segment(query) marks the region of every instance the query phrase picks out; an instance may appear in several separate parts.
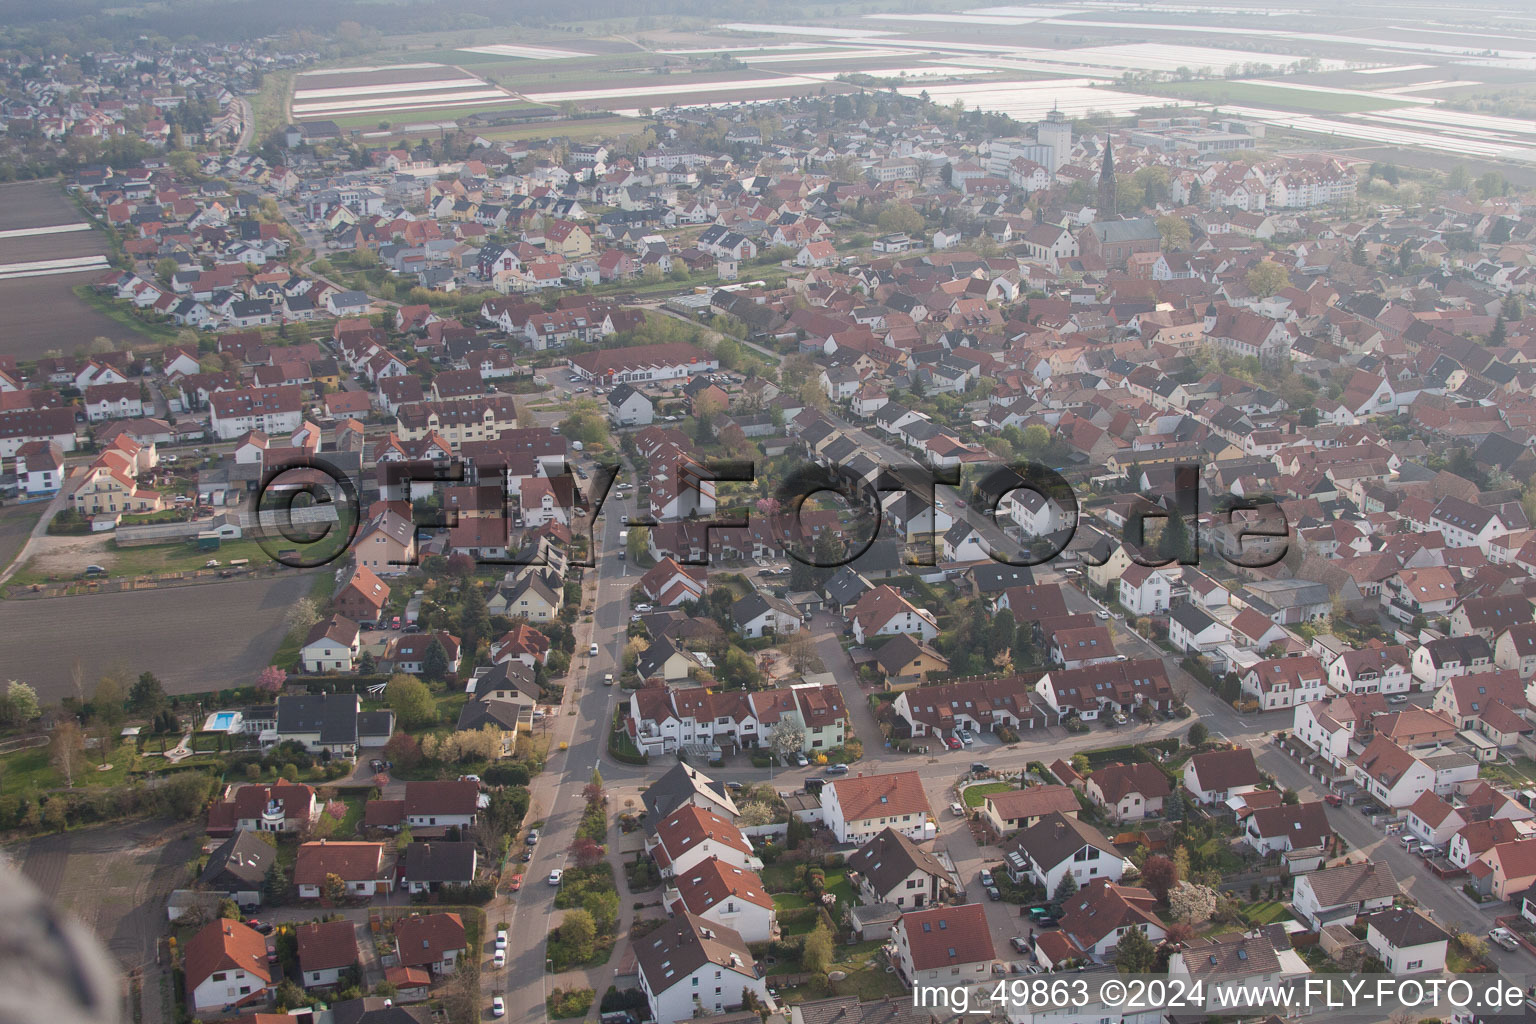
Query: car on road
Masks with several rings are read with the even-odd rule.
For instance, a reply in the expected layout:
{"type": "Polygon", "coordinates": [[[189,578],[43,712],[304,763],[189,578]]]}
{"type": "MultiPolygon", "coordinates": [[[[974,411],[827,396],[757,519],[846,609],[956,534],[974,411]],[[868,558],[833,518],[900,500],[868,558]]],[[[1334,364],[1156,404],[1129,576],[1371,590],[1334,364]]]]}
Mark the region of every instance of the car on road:
{"type": "Polygon", "coordinates": [[[648,603],[641,603],[634,606],[633,611],[641,613],[646,613],[652,611],[652,605],[648,603]]]}
{"type": "Polygon", "coordinates": [[[559,886],[563,877],[563,869],[557,868],[551,871],[548,877],[548,884],[552,886],[559,886]]]}
{"type": "Polygon", "coordinates": [[[1324,796],[1324,801],[1328,806],[1339,807],[1343,806],[1343,797],[1339,794],[1333,794],[1331,793],[1324,796]]]}
{"type": "Polygon", "coordinates": [[[961,741],[957,738],[952,736],[945,741],[949,749],[953,750],[957,750],[961,749],[962,745],[961,741]]]}
{"type": "Polygon", "coordinates": [[[984,868],[980,870],[978,877],[981,884],[984,888],[993,886],[994,882],[993,875],[989,869],[984,868]]]}
{"type": "Polygon", "coordinates": [[[956,817],[965,818],[966,814],[964,806],[958,802],[952,802],[949,806],[951,813],[956,817]]]}
{"type": "Polygon", "coordinates": [[[990,767],[985,762],[973,762],[970,767],[971,774],[984,774],[991,771],[990,767]]]}
{"type": "Polygon", "coordinates": [[[987,886],[986,891],[990,900],[995,901],[1000,901],[1002,897],[1000,890],[994,885],[992,886],[987,886]]]}
{"type": "Polygon", "coordinates": [[[824,773],[828,775],[836,775],[847,774],[849,769],[847,764],[830,764],[824,769],[824,773]]]}
{"type": "Polygon", "coordinates": [[[1394,694],[1387,697],[1385,701],[1389,704],[1398,705],[1408,703],[1408,698],[1406,695],[1398,694],[1394,694]]]}
{"type": "Polygon", "coordinates": [[[744,785],[740,782],[736,781],[729,781],[725,783],[727,789],[732,792],[740,792],[744,789],[744,785]]]}
{"type": "Polygon", "coordinates": [[[1488,932],[1488,938],[1496,944],[1509,951],[1516,951],[1519,947],[1519,942],[1509,928],[1497,927],[1488,932]]]}
{"type": "Polygon", "coordinates": [[[1029,948],[1027,940],[1022,936],[1014,936],[1009,940],[1015,950],[1022,954],[1029,953],[1029,948]]]}
{"type": "Polygon", "coordinates": [[[535,846],[539,839],[541,833],[536,829],[530,829],[525,838],[526,845],[530,847],[535,846]]]}
{"type": "Polygon", "coordinates": [[[1103,610],[1101,610],[1096,613],[1096,617],[1100,620],[1109,620],[1110,616],[1108,612],[1103,610]]]}
{"type": "Polygon", "coordinates": [[[610,687],[614,685],[614,675],[611,673],[605,673],[603,680],[603,685],[610,687]]]}
{"type": "Polygon", "coordinates": [[[596,656],[599,652],[599,647],[598,643],[594,642],[589,645],[589,656],[596,656]]]}
{"type": "Polygon", "coordinates": [[[506,950],[496,950],[493,957],[493,966],[496,968],[503,968],[506,963],[506,950]]]}
{"type": "Polygon", "coordinates": [[[493,998],[491,1009],[493,1016],[497,1018],[505,1016],[506,1010],[503,996],[498,995],[493,998]]]}
{"type": "Polygon", "coordinates": [[[498,928],[495,940],[495,949],[499,951],[505,951],[508,946],[509,934],[507,928],[498,928]]]}

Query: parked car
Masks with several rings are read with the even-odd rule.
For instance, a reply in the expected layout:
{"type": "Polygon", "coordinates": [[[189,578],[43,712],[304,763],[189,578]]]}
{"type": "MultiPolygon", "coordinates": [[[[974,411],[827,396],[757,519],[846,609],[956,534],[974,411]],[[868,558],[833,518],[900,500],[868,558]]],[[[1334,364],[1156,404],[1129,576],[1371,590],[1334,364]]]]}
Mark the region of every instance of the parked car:
{"type": "Polygon", "coordinates": [[[594,642],[589,645],[589,656],[596,656],[599,652],[599,647],[598,643],[594,642]]]}
{"type": "Polygon", "coordinates": [[[973,762],[970,767],[971,774],[984,774],[991,771],[990,767],[985,762],[973,762]]]}
{"type": "Polygon", "coordinates": [[[1324,796],[1324,801],[1328,806],[1339,807],[1343,806],[1343,796],[1331,793],[1324,796]]]}
{"type": "Polygon", "coordinates": [[[1519,942],[1509,928],[1497,927],[1488,932],[1488,938],[1496,944],[1509,951],[1516,951],[1519,947],[1519,942]]]}
{"type": "Polygon", "coordinates": [[[614,678],[613,673],[605,673],[602,685],[610,687],[614,685],[614,678]]]}
{"type": "Polygon", "coordinates": [[[508,930],[505,928],[500,928],[497,932],[495,940],[495,949],[498,951],[505,951],[508,947],[508,930]]]}
{"type": "Polygon", "coordinates": [[[493,966],[496,968],[504,968],[506,961],[506,950],[496,950],[493,957],[493,966]]]}
{"type": "Polygon", "coordinates": [[[1408,698],[1406,695],[1398,694],[1394,694],[1387,697],[1385,701],[1389,704],[1398,705],[1408,703],[1408,698]]]}
{"type": "Polygon", "coordinates": [[[986,891],[990,900],[995,901],[1000,901],[1002,897],[1000,890],[995,886],[987,886],[986,891]]]}
{"type": "Polygon", "coordinates": [[[503,997],[498,995],[493,998],[492,1005],[492,1013],[494,1017],[499,1018],[504,1016],[506,1011],[503,997]]]}
{"type": "Polygon", "coordinates": [[[957,750],[961,749],[962,745],[959,739],[955,737],[950,737],[945,741],[948,748],[952,750],[957,750]]]}
{"type": "Polygon", "coordinates": [[[1022,954],[1027,954],[1029,951],[1028,941],[1022,936],[1013,936],[1010,940],[1011,944],[1016,951],[1022,954]]]}
{"type": "Polygon", "coordinates": [[[551,871],[548,877],[548,884],[552,886],[559,886],[563,877],[563,869],[557,868],[551,871]]]}
{"type": "Polygon", "coordinates": [[[983,887],[991,888],[994,883],[993,875],[989,869],[984,868],[979,871],[979,880],[983,887]]]}
{"type": "Polygon", "coordinates": [[[956,817],[962,818],[966,817],[966,812],[964,806],[957,802],[952,802],[949,806],[952,814],[956,817]]]}
{"type": "Polygon", "coordinates": [[[794,763],[800,767],[805,767],[809,765],[809,758],[802,752],[794,755],[794,763]]]}
{"type": "Polygon", "coordinates": [[[525,843],[530,847],[534,846],[539,841],[539,831],[536,829],[530,829],[525,838],[525,843]]]}

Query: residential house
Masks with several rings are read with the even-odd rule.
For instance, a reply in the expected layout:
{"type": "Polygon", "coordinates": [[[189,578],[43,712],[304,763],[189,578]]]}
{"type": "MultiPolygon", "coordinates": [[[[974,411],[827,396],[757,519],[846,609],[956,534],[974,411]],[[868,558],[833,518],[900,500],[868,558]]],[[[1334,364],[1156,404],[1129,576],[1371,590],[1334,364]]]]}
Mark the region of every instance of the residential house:
{"type": "Polygon", "coordinates": [[[865,904],[888,903],[908,911],[943,901],[955,887],[951,874],[932,853],[917,845],[906,835],[888,826],[846,858],[850,876],[865,904]]]}
{"type": "Polygon", "coordinates": [[[1109,839],[1093,826],[1055,811],[1043,817],[1034,825],[1021,831],[1004,844],[1004,866],[1011,879],[1018,883],[1028,880],[1053,896],[1060,891],[1063,879],[1070,875],[1080,889],[1097,879],[1119,882],[1126,863],[1109,839]]]}
{"type": "Polygon", "coordinates": [[[425,915],[415,914],[395,920],[394,928],[397,961],[400,966],[425,970],[435,977],[442,978],[451,975],[468,952],[465,931],[461,916],[456,913],[434,913],[425,915]]]}
{"type": "Polygon", "coordinates": [[[226,1012],[231,1008],[264,1002],[273,979],[265,938],[254,929],[236,920],[222,919],[208,923],[187,941],[182,951],[182,958],[187,1004],[190,1012],[212,1016],[226,1012]]]}
{"type": "Polygon", "coordinates": [[[930,839],[936,832],[936,826],[918,772],[906,771],[885,774],[844,776],[827,782],[821,789],[822,819],[838,842],[861,844],[890,827],[915,840],[930,839]]]}
{"type": "Polygon", "coordinates": [[[1134,821],[1162,815],[1164,799],[1172,792],[1166,776],[1156,765],[1144,761],[1130,765],[1114,763],[1095,770],[1089,775],[1083,790],[1094,803],[1103,808],[1112,821],[1134,821]]]}
{"type": "Polygon", "coordinates": [[[683,910],[635,943],[635,955],[640,987],[649,1005],[649,1019],[660,1021],[688,1020],[702,1014],[717,1016],[741,1006],[744,992],[750,992],[760,1005],[773,1006],[766,979],[758,969],[744,938],[733,929],[709,922],[683,910]]]}
{"type": "Polygon", "coordinates": [[[1256,790],[1263,781],[1251,750],[1246,747],[1209,751],[1194,755],[1185,765],[1183,773],[1183,785],[1200,804],[1221,803],[1256,790]]]}
{"type": "Polygon", "coordinates": [[[893,964],[904,983],[910,987],[926,984],[956,985],[987,981],[996,957],[984,908],[978,903],[957,906],[941,905],[904,913],[892,928],[893,964]]]}
{"type": "Polygon", "coordinates": [[[1358,915],[1391,906],[1400,892],[1400,886],[1389,865],[1379,861],[1356,861],[1294,876],[1292,902],[1299,917],[1316,931],[1329,924],[1353,925],[1358,915]]]}

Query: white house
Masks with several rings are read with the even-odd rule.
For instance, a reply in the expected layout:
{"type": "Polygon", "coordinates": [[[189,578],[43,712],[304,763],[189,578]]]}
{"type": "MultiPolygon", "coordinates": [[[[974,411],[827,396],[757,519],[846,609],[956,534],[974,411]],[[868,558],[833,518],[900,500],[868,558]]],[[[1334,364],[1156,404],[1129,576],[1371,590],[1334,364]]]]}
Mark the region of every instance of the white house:
{"type": "Polygon", "coordinates": [[[1119,603],[1133,616],[1147,616],[1164,613],[1169,610],[1171,598],[1171,583],[1167,574],[1159,570],[1132,563],[1124,571],[1119,580],[1118,595],[1119,603]]]}
{"type": "Polygon", "coordinates": [[[1043,817],[1034,825],[1018,833],[1004,845],[1004,869],[1016,883],[1028,880],[1054,896],[1059,890],[1063,879],[1070,874],[1080,889],[1095,879],[1120,880],[1126,862],[1107,837],[1093,826],[1059,813],[1052,813],[1043,817]]]}
{"type": "Polygon", "coordinates": [[[689,1020],[701,1015],[717,1015],[741,1006],[744,991],[750,991],[764,1006],[775,1007],[766,982],[742,936],[732,929],[706,921],[683,910],[634,944],[640,987],[649,1002],[650,1018],[657,1021],[689,1020]]]}
{"type": "Polygon", "coordinates": [[[915,637],[925,644],[938,634],[938,627],[931,614],[912,605],[895,589],[887,585],[880,585],[865,593],[851,609],[849,618],[856,641],[863,645],[870,637],[907,634],[915,637]]]}
{"type": "Polygon", "coordinates": [[[1316,931],[1328,923],[1351,925],[1359,914],[1391,906],[1400,891],[1399,884],[1390,867],[1385,862],[1357,861],[1298,875],[1293,882],[1293,903],[1299,916],[1316,931]]]}
{"type": "Polygon", "coordinates": [[[1254,791],[1263,782],[1251,749],[1243,748],[1210,751],[1194,755],[1185,765],[1183,775],[1184,786],[1201,804],[1222,803],[1234,797],[1254,791]]]}
{"type": "Polygon", "coordinates": [[[1366,925],[1366,942],[1383,964],[1388,973],[1398,976],[1428,972],[1438,974],[1446,968],[1449,934],[1437,924],[1415,910],[1404,908],[1391,908],[1377,911],[1361,918],[1360,922],[1366,925]]]}
{"type": "Polygon", "coordinates": [[[654,419],[655,409],[651,399],[626,383],[619,383],[607,396],[608,414],[615,426],[624,427],[650,425],[654,419]]]}
{"type": "Polygon", "coordinates": [[[894,950],[893,963],[902,979],[910,987],[925,984],[964,985],[988,980],[996,957],[984,908],[978,902],[956,906],[940,905],[903,914],[892,927],[891,940],[894,950]]]}
{"type": "Polygon", "coordinates": [[[647,841],[647,849],[665,878],[685,875],[705,859],[716,858],[726,865],[747,870],[760,871],[762,864],[739,829],[730,821],[702,808],[689,804],[676,809],[659,823],[647,841]]]}
{"type": "Polygon", "coordinates": [[[672,915],[682,910],[718,927],[734,930],[747,942],[768,941],[775,934],[775,913],[772,899],[765,891],[757,872],[724,863],[717,857],[709,857],[682,874],[674,876],[663,898],[663,904],[672,915]]]}
{"type": "Polygon", "coordinates": [[[907,771],[871,776],[846,776],[827,783],[822,789],[820,798],[823,820],[839,843],[863,844],[887,828],[892,828],[914,840],[932,839],[938,829],[917,771],[907,771]]]}
{"type": "Polygon", "coordinates": [[[1329,693],[1324,683],[1326,674],[1317,658],[1307,655],[1302,657],[1265,659],[1250,666],[1240,675],[1240,685],[1243,692],[1259,703],[1261,710],[1288,709],[1304,703],[1320,701],[1329,693]]]}
{"type": "Polygon", "coordinates": [[[357,623],[338,615],[317,623],[312,627],[299,653],[304,670],[311,673],[332,672],[348,672],[353,669],[354,661],[360,654],[360,633],[357,623]]]}
{"type": "Polygon", "coordinates": [[[188,1007],[195,1013],[218,1014],[228,1006],[251,1004],[264,1000],[272,981],[272,972],[268,962],[265,937],[237,920],[222,919],[207,924],[182,949],[188,1007]]]}
{"type": "Polygon", "coordinates": [[[343,973],[357,962],[356,926],[349,919],[298,925],[296,935],[300,982],[306,988],[336,985],[341,981],[343,973]]]}

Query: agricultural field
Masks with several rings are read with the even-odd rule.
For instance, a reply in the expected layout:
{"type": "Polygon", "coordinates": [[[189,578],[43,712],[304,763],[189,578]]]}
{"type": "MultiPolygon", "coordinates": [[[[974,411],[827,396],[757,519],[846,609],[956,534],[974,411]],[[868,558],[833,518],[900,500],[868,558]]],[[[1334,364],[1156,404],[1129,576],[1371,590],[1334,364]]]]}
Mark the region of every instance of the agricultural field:
{"type": "Polygon", "coordinates": [[[25,679],[37,688],[40,700],[49,704],[74,693],[70,667],[77,656],[89,681],[121,663],[136,673],[153,671],[173,694],[208,690],[212,679],[219,687],[249,681],[268,663],[284,636],[284,618],[293,603],[310,592],[314,574],[294,570],[267,577],[161,589],[0,602],[0,658],[9,677],[25,679]],[[67,654],[36,638],[56,635],[65,623],[72,639],[67,654]],[[195,644],[200,657],[188,658],[188,644],[195,644]]]}
{"type": "Polygon", "coordinates": [[[1198,80],[1185,82],[1167,82],[1148,87],[1149,91],[1179,99],[1220,106],[1238,104],[1301,112],[1334,113],[1351,113],[1390,109],[1412,105],[1412,101],[1387,94],[1318,86],[1307,87],[1248,81],[1198,80]]]}
{"type": "Polygon", "coordinates": [[[334,119],[361,116],[377,118],[400,114],[416,114],[472,108],[491,109],[518,101],[506,91],[461,68],[431,62],[389,66],[310,72],[295,77],[290,111],[296,119],[334,119]]]}

